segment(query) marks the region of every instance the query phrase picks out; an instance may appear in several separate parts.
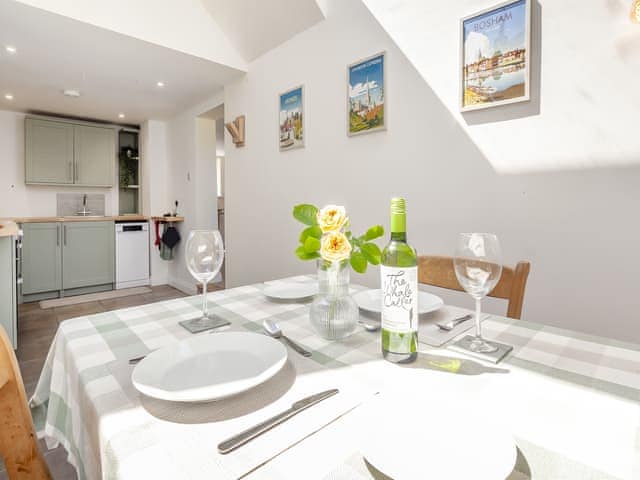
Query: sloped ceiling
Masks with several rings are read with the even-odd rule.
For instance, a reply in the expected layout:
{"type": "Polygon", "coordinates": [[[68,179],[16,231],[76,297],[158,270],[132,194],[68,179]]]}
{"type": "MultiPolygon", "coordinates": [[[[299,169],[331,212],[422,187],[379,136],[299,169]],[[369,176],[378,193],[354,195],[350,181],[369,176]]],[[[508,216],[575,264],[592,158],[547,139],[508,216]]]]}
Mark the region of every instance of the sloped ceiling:
{"type": "Polygon", "coordinates": [[[20,111],[40,111],[122,123],[139,123],[147,119],[167,119],[209,97],[227,83],[241,76],[244,71],[129,36],[10,0],[0,0],[0,109],[20,111]],[[75,89],[81,92],[80,98],[69,98],[61,93],[66,89],[75,89]],[[12,45],[18,50],[15,54],[6,53],[4,45],[12,45]],[[4,99],[5,94],[13,94],[13,100],[4,99]],[[158,81],[164,82],[164,88],[157,87],[158,81]],[[121,112],[125,115],[124,119],[117,117],[121,112]]]}
{"type": "Polygon", "coordinates": [[[242,56],[248,62],[253,60],[304,30],[324,19],[324,15],[315,0],[201,0],[205,7],[212,17],[242,56]]]}

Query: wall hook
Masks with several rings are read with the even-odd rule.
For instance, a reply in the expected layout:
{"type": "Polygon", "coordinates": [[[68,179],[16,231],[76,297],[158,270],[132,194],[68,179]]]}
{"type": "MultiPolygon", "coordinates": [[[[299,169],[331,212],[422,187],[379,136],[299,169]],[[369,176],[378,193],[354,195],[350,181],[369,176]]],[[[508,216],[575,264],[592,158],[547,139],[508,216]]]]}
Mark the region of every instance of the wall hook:
{"type": "Polygon", "coordinates": [[[225,124],[226,129],[231,134],[232,140],[236,147],[241,147],[245,145],[245,116],[241,115],[231,122],[225,124]]]}

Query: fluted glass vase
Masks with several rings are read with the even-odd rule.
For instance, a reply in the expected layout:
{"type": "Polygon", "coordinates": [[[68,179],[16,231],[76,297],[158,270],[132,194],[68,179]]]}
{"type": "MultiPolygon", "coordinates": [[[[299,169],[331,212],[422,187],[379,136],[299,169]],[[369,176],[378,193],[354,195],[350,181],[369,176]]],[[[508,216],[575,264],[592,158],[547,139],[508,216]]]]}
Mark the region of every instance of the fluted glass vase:
{"type": "Polygon", "coordinates": [[[358,306],[349,294],[350,275],[348,261],[336,262],[330,262],[323,260],[318,260],[318,272],[319,292],[315,297],[310,309],[310,318],[312,326],[316,333],[324,338],[332,340],[344,338],[350,335],[355,331],[359,317],[358,306]]]}

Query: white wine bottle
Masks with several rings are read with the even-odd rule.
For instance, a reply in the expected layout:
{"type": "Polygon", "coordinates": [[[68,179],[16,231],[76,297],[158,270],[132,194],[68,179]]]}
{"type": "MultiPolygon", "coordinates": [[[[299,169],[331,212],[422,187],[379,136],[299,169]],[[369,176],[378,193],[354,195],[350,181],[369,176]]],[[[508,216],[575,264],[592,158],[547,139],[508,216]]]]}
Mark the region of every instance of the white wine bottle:
{"type": "Polygon", "coordinates": [[[381,327],[383,358],[396,363],[408,363],[417,359],[418,327],[418,260],[416,251],[407,243],[406,226],[406,207],[404,198],[391,198],[391,220],[390,225],[391,239],[382,252],[381,267],[382,311],[381,327]]]}

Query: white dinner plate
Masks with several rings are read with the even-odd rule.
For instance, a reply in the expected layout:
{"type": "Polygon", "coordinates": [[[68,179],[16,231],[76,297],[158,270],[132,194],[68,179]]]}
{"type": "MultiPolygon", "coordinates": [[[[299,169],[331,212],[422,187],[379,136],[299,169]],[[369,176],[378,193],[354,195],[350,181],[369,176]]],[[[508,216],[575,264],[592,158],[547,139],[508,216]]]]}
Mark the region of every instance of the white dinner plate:
{"type": "Polygon", "coordinates": [[[300,300],[308,298],[318,293],[318,287],[317,283],[295,283],[281,283],[265,286],[263,291],[264,295],[270,298],[280,300],[300,300]]]}
{"type": "Polygon", "coordinates": [[[183,402],[202,402],[220,399],[245,391],[264,382],[276,374],[285,364],[287,357],[287,350],[281,343],[265,335],[245,332],[221,332],[214,334],[207,334],[193,337],[167,346],[151,353],[138,363],[132,374],[132,382],[136,389],[147,396],[164,400],[183,402]]]}
{"type": "MultiPolygon", "coordinates": [[[[353,296],[360,309],[376,313],[381,313],[382,306],[381,291],[380,289],[376,289],[372,290],[367,290],[359,292],[353,296]]],[[[418,308],[419,314],[425,314],[437,310],[443,306],[444,304],[443,300],[437,296],[426,292],[420,291],[418,297],[418,308]]]]}
{"type": "Polygon", "coordinates": [[[360,442],[360,453],[375,469],[396,480],[432,479],[445,480],[471,479],[476,480],[501,480],[506,478],[514,468],[517,452],[515,442],[510,432],[498,423],[478,414],[471,404],[429,405],[429,399],[413,400],[409,398],[396,396],[376,399],[365,410],[364,421],[375,426],[376,435],[362,435],[360,442]],[[446,409],[449,414],[443,414],[442,408],[446,409]]]}

